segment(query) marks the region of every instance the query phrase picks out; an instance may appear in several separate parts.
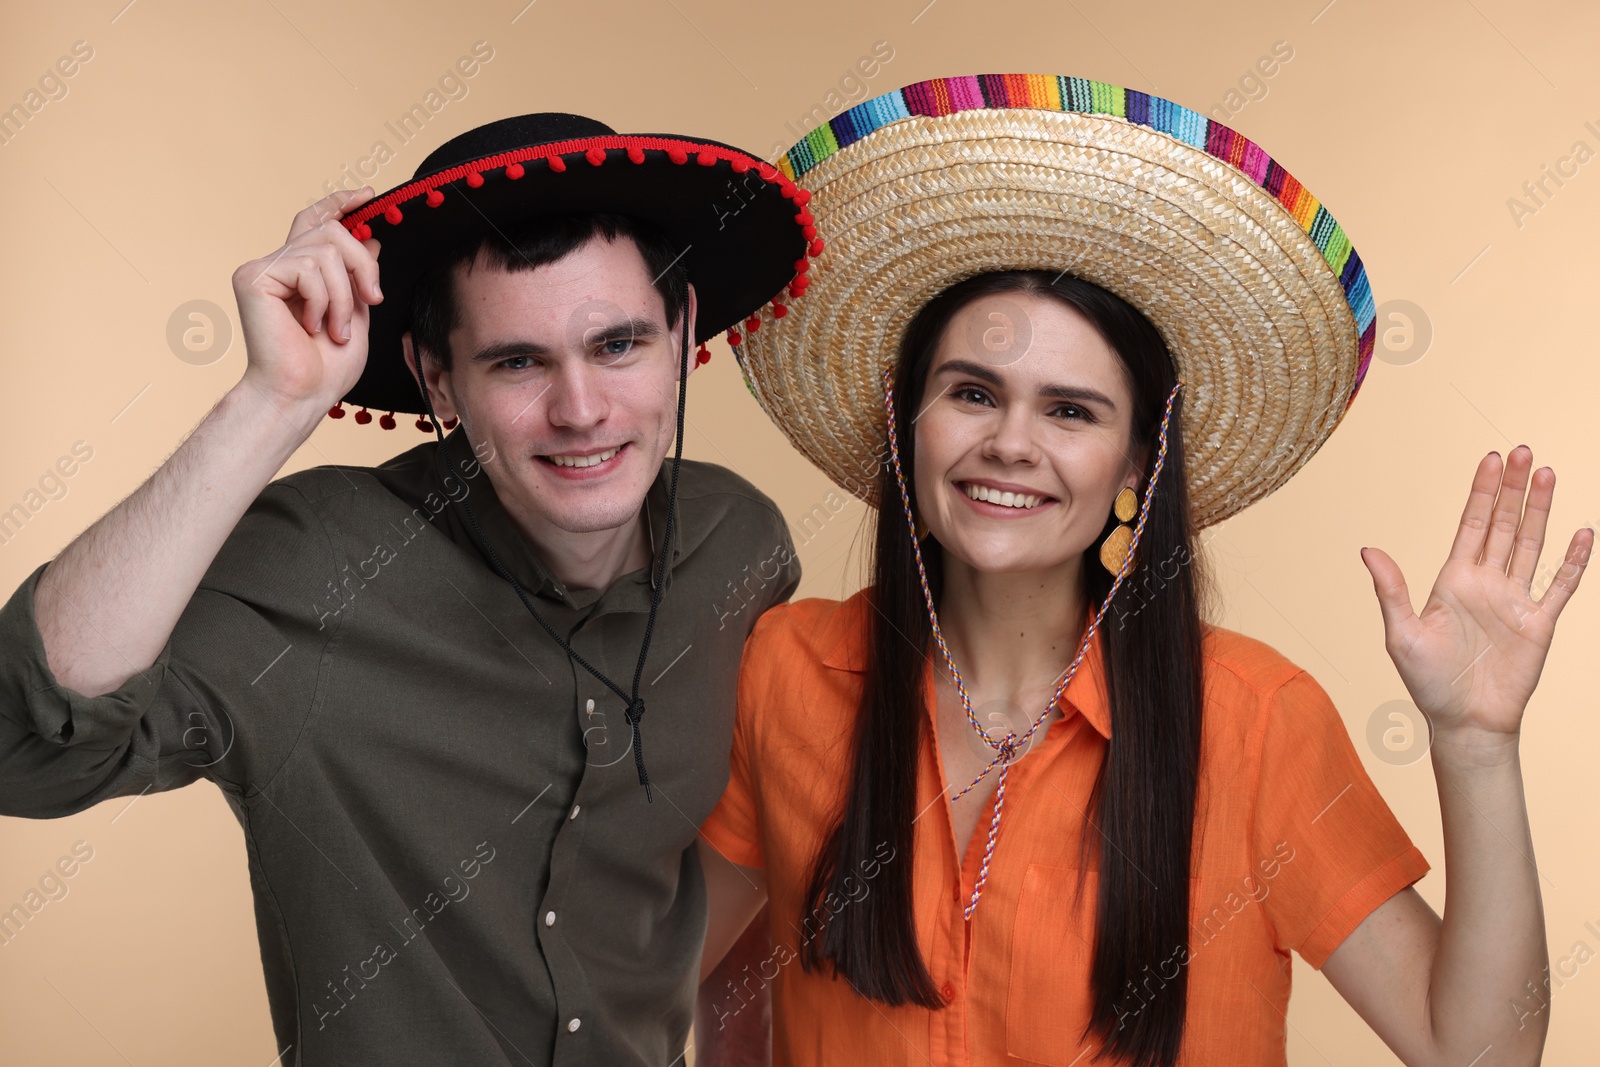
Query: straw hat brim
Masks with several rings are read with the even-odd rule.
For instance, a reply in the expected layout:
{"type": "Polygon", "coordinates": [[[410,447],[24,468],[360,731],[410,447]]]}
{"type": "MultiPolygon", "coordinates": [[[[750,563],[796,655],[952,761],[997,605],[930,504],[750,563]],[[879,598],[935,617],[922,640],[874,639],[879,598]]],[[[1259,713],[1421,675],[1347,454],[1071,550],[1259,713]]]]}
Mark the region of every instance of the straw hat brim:
{"type": "MultiPolygon", "coordinates": [[[[1069,272],[1114,292],[1141,310],[1162,333],[1184,383],[1182,414],[1189,493],[1197,529],[1219,522],[1280,487],[1311,457],[1339,424],[1358,388],[1371,352],[1370,299],[1363,276],[1355,298],[1302,218],[1240,168],[1185,140],[1119,116],[1027,107],[975,107],[948,114],[899,117],[821,159],[797,177],[824,242],[803,293],[779,314],[768,304],[736,348],[753,395],[794,445],[839,485],[875,506],[876,470],[886,456],[882,378],[913,315],[934,296],[959,280],[996,270],[1035,269],[1069,272]]],[[[1306,195],[1318,221],[1327,213],[1306,195]]],[[[1348,242],[1335,253],[1349,264],[1348,242]]]]}

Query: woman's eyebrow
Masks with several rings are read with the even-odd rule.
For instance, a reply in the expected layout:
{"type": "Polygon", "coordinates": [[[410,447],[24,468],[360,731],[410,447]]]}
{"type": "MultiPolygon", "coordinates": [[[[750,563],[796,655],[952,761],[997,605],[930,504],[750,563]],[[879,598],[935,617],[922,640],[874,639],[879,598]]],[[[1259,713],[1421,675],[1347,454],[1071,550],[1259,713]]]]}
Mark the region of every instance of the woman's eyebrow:
{"type": "MultiPolygon", "coordinates": [[[[1097,390],[1082,386],[1049,385],[1039,388],[1039,396],[1069,401],[1098,403],[1113,413],[1117,405],[1108,396],[1097,390]]],[[[953,359],[942,364],[935,370],[935,374],[956,374],[973,378],[996,387],[1004,386],[1003,377],[991,368],[979,363],[962,359],[953,359]]]]}

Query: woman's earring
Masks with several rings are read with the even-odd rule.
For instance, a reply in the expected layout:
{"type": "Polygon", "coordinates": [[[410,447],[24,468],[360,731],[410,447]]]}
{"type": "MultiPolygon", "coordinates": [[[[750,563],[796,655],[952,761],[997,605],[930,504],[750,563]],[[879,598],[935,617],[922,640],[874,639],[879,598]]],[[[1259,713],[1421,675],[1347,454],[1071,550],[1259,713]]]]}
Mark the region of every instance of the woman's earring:
{"type": "Polygon", "coordinates": [[[925,539],[929,536],[930,530],[918,513],[915,517],[915,524],[914,533],[915,539],[919,542],[925,539]]]}
{"type": "Polygon", "coordinates": [[[1137,512],[1138,497],[1130,487],[1124,487],[1119,493],[1114,503],[1114,513],[1121,524],[1114,528],[1101,544],[1099,555],[1102,565],[1113,575],[1119,574],[1128,556],[1132,541],[1132,528],[1127,524],[1137,512]]]}

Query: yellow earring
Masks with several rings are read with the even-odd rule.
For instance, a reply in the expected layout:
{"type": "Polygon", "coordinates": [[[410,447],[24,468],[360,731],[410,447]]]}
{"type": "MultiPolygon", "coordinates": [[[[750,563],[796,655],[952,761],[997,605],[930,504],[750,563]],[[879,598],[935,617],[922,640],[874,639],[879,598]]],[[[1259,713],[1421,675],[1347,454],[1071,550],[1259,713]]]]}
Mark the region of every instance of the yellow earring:
{"type": "Polygon", "coordinates": [[[928,527],[922,520],[919,514],[914,514],[915,524],[914,537],[919,542],[927,538],[930,532],[928,527]]]}
{"type": "Polygon", "coordinates": [[[1114,575],[1118,574],[1128,556],[1132,541],[1132,528],[1127,524],[1137,512],[1138,497],[1130,487],[1124,487],[1114,501],[1114,513],[1120,523],[1103,541],[1099,553],[1100,560],[1105,569],[1114,575]]]}

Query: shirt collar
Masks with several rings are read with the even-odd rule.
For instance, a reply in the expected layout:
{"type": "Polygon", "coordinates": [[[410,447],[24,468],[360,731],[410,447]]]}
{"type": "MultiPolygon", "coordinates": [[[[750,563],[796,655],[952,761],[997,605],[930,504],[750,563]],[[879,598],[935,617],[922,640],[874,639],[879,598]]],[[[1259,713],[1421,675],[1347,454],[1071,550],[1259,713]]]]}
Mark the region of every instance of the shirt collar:
{"type": "MultiPolygon", "coordinates": [[[[571,606],[584,607],[598,599],[603,590],[571,590],[558,581],[501,503],[459,424],[435,449],[433,469],[441,484],[455,491],[447,493],[452,538],[465,545],[477,546],[465,504],[469,505],[483,534],[506,569],[530,592],[567,602],[571,606]],[[445,456],[448,451],[467,488],[464,493],[450,481],[445,456]]],[[[611,588],[637,586],[642,592],[640,605],[647,607],[661,540],[667,529],[667,507],[673,463],[667,459],[646,493],[645,514],[651,545],[651,564],[618,578],[611,588]]],[[[682,496],[683,480],[680,474],[680,492],[673,532],[674,545],[665,573],[666,586],[669,590],[673,573],[681,559],[696,548],[709,533],[713,518],[699,507],[685,507],[682,496]]]]}
{"type": "MultiPolygon", "coordinates": [[[[1108,741],[1111,735],[1110,712],[1103,665],[1104,627],[1096,630],[1076,672],[1062,694],[1060,706],[1064,715],[1071,710],[1077,711],[1108,741]]],[[[854,594],[838,614],[834,644],[822,662],[830,668],[864,674],[867,662],[868,616],[872,609],[867,599],[867,589],[854,594]]],[[[942,655],[933,647],[934,668],[939,671],[948,671],[942,655]]],[[[1091,610],[1085,617],[1085,627],[1094,619],[1091,610]]]]}

